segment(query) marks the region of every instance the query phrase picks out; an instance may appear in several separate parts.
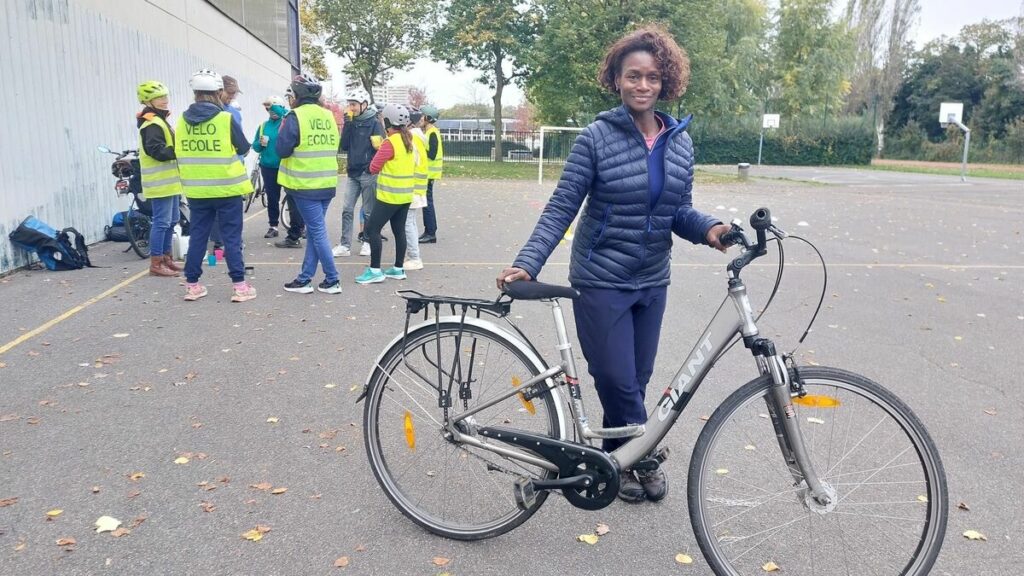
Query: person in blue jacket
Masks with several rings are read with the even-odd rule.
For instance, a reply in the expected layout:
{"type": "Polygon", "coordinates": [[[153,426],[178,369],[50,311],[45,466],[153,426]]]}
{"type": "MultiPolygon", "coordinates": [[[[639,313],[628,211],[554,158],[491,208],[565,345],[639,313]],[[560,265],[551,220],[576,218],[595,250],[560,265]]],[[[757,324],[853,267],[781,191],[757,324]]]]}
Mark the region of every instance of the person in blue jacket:
{"type": "Polygon", "coordinates": [[[280,216],[281,186],[277,183],[277,178],[281,160],[276,151],[276,140],[282,120],[287,113],[287,105],[283,98],[275,95],[267,98],[262,104],[268,113],[268,118],[258,128],[252,143],[252,149],[259,154],[258,162],[266,195],[269,226],[268,231],[264,234],[264,238],[274,238],[279,236],[278,227],[280,216]]]}
{"type": "MultiPolygon", "coordinates": [[[[582,206],[582,212],[572,246],[569,281],[581,293],[573,307],[579,341],[604,410],[603,427],[618,427],[646,421],[645,390],[653,370],[669,282],[673,233],[693,243],[725,250],[719,239],[730,227],[692,207],[692,187],[694,163],[692,142],[685,130],[691,116],[679,120],[654,109],[660,100],[675,100],[683,94],[689,81],[689,62],[686,54],[663,27],[651,24],[621,38],[608,49],[599,76],[600,84],[621,99],[621,106],[602,113],[577,136],[558,184],[529,239],[512,264],[496,278],[499,289],[509,282],[535,280],[582,206]]],[[[660,501],[668,492],[668,481],[663,469],[621,471],[619,497],[627,502],[660,501]]],[[[623,444],[625,439],[604,439],[603,449],[610,452],[623,444]]]]}

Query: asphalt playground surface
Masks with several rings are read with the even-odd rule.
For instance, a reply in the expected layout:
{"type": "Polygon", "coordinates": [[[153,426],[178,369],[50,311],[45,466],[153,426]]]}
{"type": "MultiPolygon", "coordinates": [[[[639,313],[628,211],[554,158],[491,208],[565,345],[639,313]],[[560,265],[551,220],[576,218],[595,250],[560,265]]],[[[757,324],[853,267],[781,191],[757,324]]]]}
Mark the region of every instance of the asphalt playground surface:
{"type": "MultiPolygon", "coordinates": [[[[554,183],[443,180],[436,191],[440,242],[422,247],[425,270],[409,272],[408,280],[360,287],[353,282],[369,258],[340,258],[343,294],[286,294],[280,287],[295,276],[303,251],[276,249],[265,239],[266,213],[249,212],[245,230],[247,264],[255,267],[256,300],[233,305],[224,262],[203,274],[211,295],[197,302],[183,302],[180,280],[148,277],[145,264],[121,244],[99,243],[90,252],[98,268],[72,272],[18,271],[0,280],[0,574],[362,574],[413,575],[710,574],[690,529],[684,490],[689,453],[705,417],[731,391],[757,374],[745,351],[734,349],[717,366],[665,442],[674,450],[666,465],[672,493],[661,504],[614,504],[598,512],[579,511],[555,496],[527,523],[499,538],[466,544],[432,536],[402,516],[381,491],[365,459],[358,393],[378,353],[403,327],[404,311],[395,289],[495,298],[494,278],[527,239],[554,183]],[[92,527],[100,516],[117,517],[130,532],[117,538],[92,527]],[[601,522],[611,530],[594,546],[576,540],[601,522]],[[259,525],[270,528],[258,542],[241,537],[259,525]],[[693,556],[693,565],[675,563],[679,552],[693,556]],[[344,555],[349,566],[333,566],[344,555]]],[[[829,263],[829,284],[814,332],[797,352],[801,360],[858,371],[889,387],[915,409],[938,445],[949,479],[950,514],[945,543],[933,575],[1019,575],[1024,562],[1024,183],[843,169],[786,168],[753,174],[777,178],[696,187],[694,205],[727,221],[768,205],[781,228],[814,241],[829,263]],[[966,530],[979,530],[987,541],[966,540],[966,530]]],[[[725,294],[725,255],[677,241],[660,353],[650,390],[664,387],[725,294]]],[[[787,242],[787,267],[779,295],[761,322],[762,332],[791,350],[818,300],[822,275],[811,250],[787,242]]],[[[536,303],[515,303],[512,314],[548,359],[555,357],[548,309],[536,303]]],[[[745,273],[754,303],[764,303],[775,277],[773,260],[745,273]]],[[[565,283],[568,244],[554,252],[540,279],[565,283]]],[[[601,409],[585,376],[586,401],[593,419],[601,409]]],[[[328,215],[332,237],[341,231],[337,201],[328,215]]],[[[393,254],[394,242],[384,243],[385,261],[393,254]]]]}

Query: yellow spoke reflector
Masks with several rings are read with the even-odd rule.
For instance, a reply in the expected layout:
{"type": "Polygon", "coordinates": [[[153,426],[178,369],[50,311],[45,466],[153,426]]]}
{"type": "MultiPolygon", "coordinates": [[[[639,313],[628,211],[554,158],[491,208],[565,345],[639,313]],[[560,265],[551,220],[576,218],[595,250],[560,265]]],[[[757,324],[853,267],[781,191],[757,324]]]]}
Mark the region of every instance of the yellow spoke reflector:
{"type": "Polygon", "coordinates": [[[802,397],[796,397],[792,399],[793,403],[796,404],[807,407],[820,408],[835,408],[841,405],[839,399],[828,396],[808,394],[802,397]]]}
{"type": "Polygon", "coordinates": [[[405,436],[407,444],[411,450],[415,450],[415,434],[411,412],[407,410],[404,416],[404,426],[405,436]]]}
{"type": "MultiPolygon", "coordinates": [[[[520,401],[525,408],[531,415],[535,415],[536,409],[532,401],[526,399],[524,393],[519,393],[517,396],[520,401]]],[[[512,387],[519,387],[521,384],[521,380],[516,376],[512,376],[512,387]]]]}

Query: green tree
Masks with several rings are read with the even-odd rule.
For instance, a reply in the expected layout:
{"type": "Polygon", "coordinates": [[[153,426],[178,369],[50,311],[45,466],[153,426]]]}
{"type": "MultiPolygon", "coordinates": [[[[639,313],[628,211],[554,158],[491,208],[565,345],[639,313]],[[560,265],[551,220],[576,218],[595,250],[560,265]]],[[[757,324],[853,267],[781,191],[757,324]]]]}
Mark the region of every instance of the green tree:
{"type": "Polygon", "coordinates": [[[327,48],[347,61],[344,71],[372,95],[372,88],[388,80],[392,71],[404,69],[416,58],[422,55],[428,39],[428,33],[435,17],[434,3],[412,0],[314,0],[314,10],[324,28],[327,48]]]}
{"type": "Polygon", "coordinates": [[[518,0],[451,0],[445,11],[445,22],[434,32],[431,52],[435,58],[445,62],[454,70],[464,66],[481,72],[477,81],[493,89],[493,116],[495,133],[494,158],[496,162],[502,162],[502,98],[505,87],[513,82],[521,82],[526,73],[524,56],[537,34],[540,15],[532,4],[518,0]]]}
{"type": "Polygon", "coordinates": [[[830,15],[831,0],[780,0],[777,35],[775,42],[773,63],[781,89],[779,100],[780,111],[790,117],[816,117],[839,113],[851,86],[849,72],[853,59],[853,46],[852,35],[845,20],[834,22],[830,15]]]}
{"type": "Polygon", "coordinates": [[[330,75],[325,60],[324,37],[325,31],[313,4],[308,2],[300,2],[299,7],[299,15],[301,31],[300,38],[300,48],[302,69],[311,73],[320,79],[327,79],[330,75]]]}

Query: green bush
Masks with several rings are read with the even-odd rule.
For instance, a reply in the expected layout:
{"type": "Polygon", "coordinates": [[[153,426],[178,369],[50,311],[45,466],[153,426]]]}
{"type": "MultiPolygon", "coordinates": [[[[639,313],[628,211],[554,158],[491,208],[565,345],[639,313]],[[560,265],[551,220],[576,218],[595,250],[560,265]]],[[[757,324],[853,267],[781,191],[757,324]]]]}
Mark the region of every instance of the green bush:
{"type": "MultiPolygon", "coordinates": [[[[885,157],[890,159],[931,161],[938,162],[962,162],[964,137],[960,129],[952,125],[947,127],[943,140],[936,142],[930,141],[925,133],[915,122],[911,121],[889,136],[886,142],[885,157]]],[[[1007,125],[1004,138],[1000,139],[972,140],[969,152],[969,163],[1004,163],[1017,164],[1024,163],[1024,116],[1007,125]]]]}
{"type": "MultiPolygon", "coordinates": [[[[784,122],[779,129],[765,130],[761,164],[776,165],[865,165],[870,163],[875,149],[875,141],[869,120],[862,118],[839,118],[835,119],[784,122]]],[[[761,118],[752,117],[733,120],[695,121],[689,130],[694,141],[696,161],[701,164],[728,164],[757,161],[761,118]]]]}

